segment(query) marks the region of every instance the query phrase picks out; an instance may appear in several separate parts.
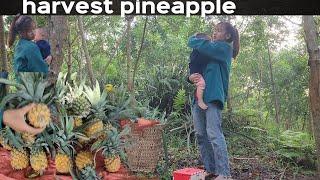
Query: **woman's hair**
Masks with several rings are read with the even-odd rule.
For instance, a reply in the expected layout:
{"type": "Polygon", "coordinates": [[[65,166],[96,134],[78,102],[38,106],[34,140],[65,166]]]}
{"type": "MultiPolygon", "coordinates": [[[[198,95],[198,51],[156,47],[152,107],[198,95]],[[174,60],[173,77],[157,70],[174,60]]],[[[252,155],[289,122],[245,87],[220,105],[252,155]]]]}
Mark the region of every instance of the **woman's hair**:
{"type": "Polygon", "coordinates": [[[227,34],[230,34],[230,38],[226,40],[226,41],[230,43],[232,42],[233,44],[233,58],[234,58],[238,55],[240,47],[240,39],[239,34],[237,29],[228,22],[221,22],[219,23],[218,24],[218,25],[222,25],[224,28],[227,34]]]}
{"type": "Polygon", "coordinates": [[[9,31],[8,44],[10,48],[13,44],[15,40],[17,34],[20,34],[29,30],[32,26],[33,21],[31,17],[22,15],[19,15],[15,16],[10,26],[9,31]]]}

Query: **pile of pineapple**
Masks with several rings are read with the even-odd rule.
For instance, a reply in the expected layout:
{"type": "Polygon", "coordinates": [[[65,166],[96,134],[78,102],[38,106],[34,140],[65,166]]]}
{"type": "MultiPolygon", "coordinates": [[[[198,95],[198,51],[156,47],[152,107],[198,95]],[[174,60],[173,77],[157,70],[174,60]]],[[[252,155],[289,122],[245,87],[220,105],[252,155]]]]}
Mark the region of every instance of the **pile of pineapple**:
{"type": "Polygon", "coordinates": [[[78,85],[75,83],[65,83],[66,76],[62,74],[59,75],[58,80],[54,87],[48,85],[47,81],[45,76],[39,73],[19,73],[19,83],[0,79],[0,83],[5,83],[14,87],[10,94],[4,97],[1,103],[1,108],[9,109],[12,108],[19,108],[31,103],[36,103],[35,107],[25,117],[28,124],[36,128],[46,128],[43,132],[35,136],[27,133],[16,132],[7,126],[0,131],[0,142],[2,146],[11,152],[11,165],[13,169],[20,170],[31,166],[33,170],[32,174],[42,175],[48,166],[48,159],[54,159],[57,173],[66,174],[70,174],[74,177],[81,179],[99,179],[99,175],[95,172],[95,157],[99,153],[105,157],[104,162],[106,170],[110,172],[116,172],[120,169],[121,161],[124,157],[123,148],[125,144],[122,137],[130,132],[128,127],[121,132],[115,127],[116,123],[116,119],[110,120],[109,116],[115,108],[107,102],[111,92],[106,90],[101,92],[98,81],[93,89],[82,83],[78,85]]]}

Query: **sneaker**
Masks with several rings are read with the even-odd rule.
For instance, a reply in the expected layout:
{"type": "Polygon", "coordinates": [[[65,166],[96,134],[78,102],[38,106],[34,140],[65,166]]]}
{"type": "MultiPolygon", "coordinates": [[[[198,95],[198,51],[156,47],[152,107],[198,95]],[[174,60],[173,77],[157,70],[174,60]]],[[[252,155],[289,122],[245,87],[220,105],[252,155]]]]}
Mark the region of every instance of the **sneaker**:
{"type": "Polygon", "coordinates": [[[231,177],[219,175],[220,176],[218,176],[213,180],[233,180],[231,177]]]}
{"type": "Polygon", "coordinates": [[[218,176],[213,173],[210,173],[206,172],[205,179],[206,180],[213,180],[218,176]]]}

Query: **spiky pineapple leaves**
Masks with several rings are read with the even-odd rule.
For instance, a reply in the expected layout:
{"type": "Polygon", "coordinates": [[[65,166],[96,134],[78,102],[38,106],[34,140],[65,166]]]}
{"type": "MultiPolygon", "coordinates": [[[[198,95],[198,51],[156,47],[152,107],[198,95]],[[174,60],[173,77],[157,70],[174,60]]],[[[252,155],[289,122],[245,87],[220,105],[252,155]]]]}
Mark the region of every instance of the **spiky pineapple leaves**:
{"type": "Polygon", "coordinates": [[[30,72],[20,72],[18,75],[19,82],[10,81],[5,79],[0,79],[0,83],[5,83],[5,84],[14,86],[17,88],[17,92],[12,94],[9,94],[3,98],[2,102],[1,100],[0,108],[4,108],[5,107],[7,103],[11,102],[15,99],[19,99],[18,100],[14,102],[19,102],[19,104],[12,105],[16,108],[22,107],[32,102],[38,103],[51,104],[53,97],[52,98],[53,93],[51,89],[47,88],[48,84],[47,80],[46,79],[46,75],[42,73],[30,72]]]}

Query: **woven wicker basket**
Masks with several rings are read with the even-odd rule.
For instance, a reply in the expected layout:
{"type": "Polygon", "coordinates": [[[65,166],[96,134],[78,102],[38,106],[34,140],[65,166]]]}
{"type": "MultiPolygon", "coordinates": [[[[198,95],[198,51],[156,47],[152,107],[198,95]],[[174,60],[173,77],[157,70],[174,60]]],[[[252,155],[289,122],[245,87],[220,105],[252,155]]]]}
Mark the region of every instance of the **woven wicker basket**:
{"type": "Polygon", "coordinates": [[[151,127],[144,128],[143,130],[138,130],[135,124],[131,124],[131,145],[125,149],[128,157],[128,165],[131,171],[140,172],[154,172],[160,157],[161,157],[163,147],[162,136],[164,125],[157,124],[151,127]]]}

